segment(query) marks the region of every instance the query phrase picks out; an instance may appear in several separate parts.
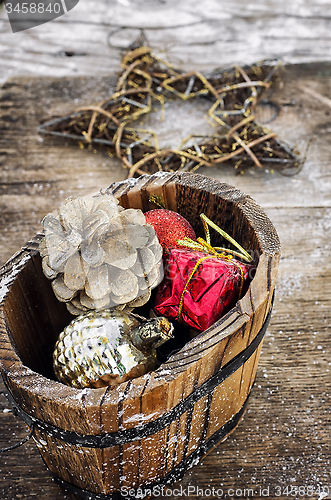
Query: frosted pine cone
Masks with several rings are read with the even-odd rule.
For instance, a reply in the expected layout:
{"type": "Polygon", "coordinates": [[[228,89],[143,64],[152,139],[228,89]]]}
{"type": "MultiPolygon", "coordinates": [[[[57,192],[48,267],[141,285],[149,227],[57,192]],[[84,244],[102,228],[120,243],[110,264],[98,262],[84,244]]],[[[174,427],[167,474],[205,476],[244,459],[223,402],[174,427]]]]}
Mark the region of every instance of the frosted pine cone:
{"type": "Polygon", "coordinates": [[[40,244],[39,250],[42,257],[42,265],[44,273],[48,279],[52,280],[52,288],[58,300],[67,303],[68,310],[73,314],[78,315],[84,311],[114,308],[121,309],[141,306],[149,300],[151,289],[157,286],[163,277],[162,258],[162,249],[155,234],[154,228],[146,223],[145,217],[141,210],[122,208],[115,197],[106,193],[99,193],[83,197],[71,197],[64,201],[58,214],[50,213],[42,220],[45,236],[40,244]]]}

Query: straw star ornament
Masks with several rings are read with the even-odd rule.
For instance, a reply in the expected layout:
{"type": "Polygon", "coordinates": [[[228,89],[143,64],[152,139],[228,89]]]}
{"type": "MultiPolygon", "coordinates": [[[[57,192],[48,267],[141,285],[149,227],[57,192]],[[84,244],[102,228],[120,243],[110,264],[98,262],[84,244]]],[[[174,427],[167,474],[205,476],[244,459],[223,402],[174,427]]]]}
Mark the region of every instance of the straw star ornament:
{"type": "Polygon", "coordinates": [[[103,101],[76,109],[69,115],[47,121],[39,127],[39,133],[58,136],[78,141],[81,147],[102,145],[108,150],[108,154],[117,157],[128,171],[128,177],[160,171],[195,171],[201,166],[215,166],[229,161],[239,173],[250,167],[271,167],[286,175],[296,174],[301,168],[303,163],[289,146],[280,141],[272,131],[267,129],[255,120],[254,111],[260,102],[264,91],[269,89],[279,65],[276,61],[267,61],[245,67],[238,66],[209,75],[204,75],[197,71],[185,73],[177,69],[155,56],[150,47],[142,46],[127,52],[123,57],[122,66],[123,71],[118,80],[115,92],[103,101]],[[134,126],[136,120],[153,111],[157,103],[163,110],[166,100],[176,98],[183,100],[208,99],[210,103],[207,119],[214,125],[217,132],[211,136],[190,136],[182,141],[179,149],[159,149],[157,135],[151,130],[139,129],[134,126]]]}

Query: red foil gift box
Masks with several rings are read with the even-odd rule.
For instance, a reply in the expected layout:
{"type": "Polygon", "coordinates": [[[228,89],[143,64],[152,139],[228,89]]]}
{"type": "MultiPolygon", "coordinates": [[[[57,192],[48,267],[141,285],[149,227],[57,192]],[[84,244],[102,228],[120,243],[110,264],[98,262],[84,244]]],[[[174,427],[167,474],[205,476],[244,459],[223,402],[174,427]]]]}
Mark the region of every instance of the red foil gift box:
{"type": "Polygon", "coordinates": [[[164,278],[158,288],[154,309],[156,314],[165,316],[169,318],[178,320],[199,331],[205,330],[233,307],[237,301],[247,289],[250,279],[250,271],[253,270],[253,266],[242,263],[232,258],[220,258],[198,251],[183,249],[171,249],[167,254],[165,260],[164,278]]]}

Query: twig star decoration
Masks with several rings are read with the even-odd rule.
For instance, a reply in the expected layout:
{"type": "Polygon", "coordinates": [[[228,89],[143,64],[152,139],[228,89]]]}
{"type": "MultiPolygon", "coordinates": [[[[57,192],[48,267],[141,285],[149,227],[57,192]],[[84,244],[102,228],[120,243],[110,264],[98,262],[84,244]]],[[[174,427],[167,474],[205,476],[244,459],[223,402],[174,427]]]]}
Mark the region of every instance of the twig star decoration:
{"type": "Polygon", "coordinates": [[[245,67],[237,66],[208,76],[196,71],[184,73],[155,56],[149,47],[142,46],[128,52],[123,56],[122,65],[123,71],[118,80],[115,92],[106,99],[96,104],[78,108],[70,115],[48,121],[39,127],[39,133],[58,136],[79,141],[80,148],[102,145],[106,147],[110,156],[116,156],[128,170],[128,177],[160,171],[195,171],[201,166],[211,167],[226,162],[231,162],[239,174],[251,167],[271,167],[286,175],[293,175],[301,169],[303,163],[290,147],[278,140],[275,133],[256,122],[254,112],[264,91],[268,89],[279,66],[275,61],[265,62],[245,67]],[[174,98],[185,100],[203,98],[207,99],[211,102],[207,118],[218,132],[211,136],[190,136],[182,141],[178,149],[159,149],[157,136],[153,131],[136,127],[134,123],[144,115],[151,113],[157,103],[164,112],[165,101],[174,98]]]}

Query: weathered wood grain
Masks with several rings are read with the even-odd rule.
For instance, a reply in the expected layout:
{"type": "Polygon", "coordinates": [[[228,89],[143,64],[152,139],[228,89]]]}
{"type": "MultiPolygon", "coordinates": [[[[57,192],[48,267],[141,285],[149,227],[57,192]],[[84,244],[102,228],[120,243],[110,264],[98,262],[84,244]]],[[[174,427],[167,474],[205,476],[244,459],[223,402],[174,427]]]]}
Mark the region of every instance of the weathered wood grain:
{"type": "Polygon", "coordinates": [[[223,0],[160,1],[156,0],[134,1],[80,0],[79,4],[68,14],[54,21],[25,32],[12,34],[6,13],[2,11],[0,17],[0,34],[1,58],[0,81],[18,74],[70,76],[95,74],[107,75],[111,72],[117,72],[122,50],[135,40],[143,29],[153,48],[159,51],[162,57],[168,57],[176,64],[181,64],[187,69],[209,70],[214,67],[252,62],[266,58],[279,57],[290,63],[330,60],[331,45],[329,36],[331,11],[330,4],[324,1],[296,0],[289,2],[285,0],[258,0],[253,3],[242,0],[227,2],[223,0]]]}
{"type": "MultiPolygon", "coordinates": [[[[250,486],[258,493],[260,486],[270,487],[270,497],[275,497],[276,486],[297,485],[329,485],[330,439],[330,339],[329,328],[331,313],[330,229],[331,189],[329,173],[330,159],[328,139],[329,109],[321,99],[301,90],[302,86],[313,90],[321,97],[330,95],[330,69],[328,65],[308,65],[288,68],[284,87],[272,96],[281,106],[279,117],[268,126],[282,134],[290,142],[303,146],[310,136],[312,140],[304,170],[293,179],[256,171],[237,178],[229,167],[208,170],[207,174],[232,184],[253,196],[264,208],[278,230],[282,244],[283,257],[281,261],[273,317],[265,340],[257,374],[257,380],[244,419],[229,439],[217,447],[178,484],[184,488],[189,486],[243,489],[250,486]]],[[[47,114],[46,105],[61,113],[70,105],[72,96],[85,102],[82,96],[90,80],[90,91],[98,98],[95,79],[85,78],[83,85],[78,78],[70,88],[71,97],[66,99],[64,92],[55,90],[53,99],[48,89],[57,87],[63,81],[20,79],[6,85],[2,93],[11,91],[11,108],[1,109],[1,148],[2,154],[1,235],[1,261],[5,262],[21,245],[39,229],[39,221],[43,215],[70,194],[84,194],[126,176],[115,165],[110,172],[108,158],[71,147],[39,142],[35,129],[38,119],[47,114]]],[[[69,498],[50,479],[34,445],[28,442],[25,447],[0,457],[1,483],[0,489],[2,498],[10,500],[37,497],[46,499],[69,498]]],[[[0,412],[2,447],[26,435],[25,426],[10,414],[0,412]]],[[[107,90],[103,79],[98,79],[101,83],[101,98],[107,90]]],[[[6,402],[1,398],[1,409],[8,408],[6,402]]],[[[64,88],[71,83],[67,78],[64,88]]],[[[278,498],[288,498],[285,493],[278,498]]]]}

